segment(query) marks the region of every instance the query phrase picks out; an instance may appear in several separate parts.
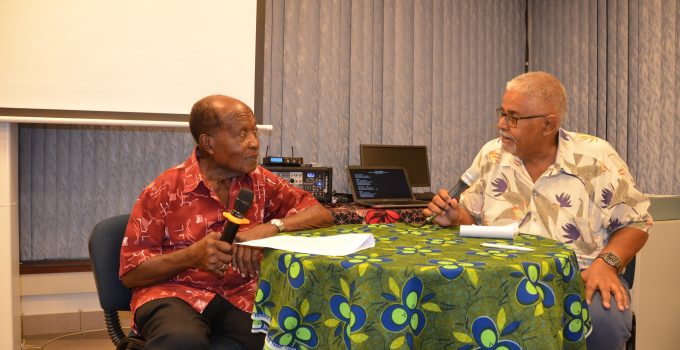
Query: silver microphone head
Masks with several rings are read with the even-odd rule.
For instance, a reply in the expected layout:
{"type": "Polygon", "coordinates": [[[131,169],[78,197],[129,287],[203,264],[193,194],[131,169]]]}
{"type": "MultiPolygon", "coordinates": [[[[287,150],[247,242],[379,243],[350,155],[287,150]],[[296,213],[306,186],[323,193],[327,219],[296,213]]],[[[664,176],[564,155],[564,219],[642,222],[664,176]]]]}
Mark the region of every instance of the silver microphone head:
{"type": "Polygon", "coordinates": [[[470,168],[465,171],[465,173],[461,176],[461,180],[465,182],[468,186],[470,186],[477,180],[481,177],[481,176],[480,172],[476,169],[474,168],[470,168]]]}

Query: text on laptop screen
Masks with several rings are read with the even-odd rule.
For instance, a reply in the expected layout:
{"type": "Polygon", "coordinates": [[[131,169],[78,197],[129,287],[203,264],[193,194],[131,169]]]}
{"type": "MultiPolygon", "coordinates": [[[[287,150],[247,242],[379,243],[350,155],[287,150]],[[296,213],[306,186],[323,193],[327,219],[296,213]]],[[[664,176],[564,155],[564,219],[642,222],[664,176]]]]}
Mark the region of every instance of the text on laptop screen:
{"type": "Polygon", "coordinates": [[[403,169],[350,169],[349,172],[353,179],[352,183],[354,188],[357,199],[368,200],[376,198],[383,199],[396,199],[411,198],[411,194],[406,177],[406,175],[403,169]]]}

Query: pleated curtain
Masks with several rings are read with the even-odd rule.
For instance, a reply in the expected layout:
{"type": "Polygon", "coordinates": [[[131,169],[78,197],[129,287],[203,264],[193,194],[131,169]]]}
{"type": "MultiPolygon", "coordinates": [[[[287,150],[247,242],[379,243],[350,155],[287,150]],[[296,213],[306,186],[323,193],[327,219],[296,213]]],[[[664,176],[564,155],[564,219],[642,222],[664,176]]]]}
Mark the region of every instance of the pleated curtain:
{"type": "Polygon", "coordinates": [[[192,151],[193,141],[187,129],[139,127],[87,126],[21,124],[19,128],[19,201],[20,257],[21,261],[53,259],[83,259],[88,257],[87,242],[90,232],[96,223],[105,218],[130,212],[138,195],[160,172],[184,160],[192,151]]]}
{"type": "Polygon", "coordinates": [[[676,156],[680,150],[680,122],[677,113],[680,94],[680,0],[630,0],[626,1],[606,0],[559,0],[551,1],[529,0],[529,25],[530,69],[554,72],[564,83],[569,96],[569,111],[564,126],[572,130],[596,135],[609,141],[627,163],[641,191],[651,194],[680,194],[680,163],[676,156]]]}
{"type": "Polygon", "coordinates": [[[307,161],[333,167],[333,189],[338,192],[349,193],[346,166],[360,163],[359,144],[386,144],[427,145],[429,153],[432,189],[451,186],[467,168],[481,146],[496,135],[494,109],[499,106],[505,82],[525,69],[525,1],[447,1],[428,0],[406,1],[327,1],[305,0],[282,1],[270,0],[266,2],[263,113],[263,122],[273,124],[274,132],[263,140],[263,147],[269,146],[269,154],[288,156],[294,153],[307,161]]]}

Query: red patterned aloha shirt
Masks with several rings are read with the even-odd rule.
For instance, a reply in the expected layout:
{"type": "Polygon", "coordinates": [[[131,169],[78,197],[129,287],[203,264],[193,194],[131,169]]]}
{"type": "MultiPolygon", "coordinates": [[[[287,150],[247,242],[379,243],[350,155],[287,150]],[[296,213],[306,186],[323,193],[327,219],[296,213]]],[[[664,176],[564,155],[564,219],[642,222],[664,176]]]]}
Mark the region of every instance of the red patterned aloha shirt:
{"type": "MultiPolygon", "coordinates": [[[[164,172],[143,190],[132,210],[121,251],[119,276],[123,275],[152,257],[185,248],[214,231],[221,232],[226,221],[222,213],[226,210],[212,190],[208,188],[200,171],[195,149],[186,161],[164,172]]],[[[131,303],[132,313],[143,304],[151,300],[168,297],[178,297],[190,304],[197,312],[202,312],[215,295],[219,294],[235,306],[246,312],[252,312],[257,285],[255,278],[244,278],[230,269],[225,270],[225,278],[218,278],[207,272],[196,269],[189,269],[166,282],[147,287],[134,288],[131,303]]],[[[231,182],[229,210],[233,208],[234,200],[242,186],[254,191],[254,202],[246,215],[251,224],[240,226],[241,231],[272,219],[290,216],[308,207],[320,204],[311,194],[295,187],[285,180],[258,166],[253,172],[236,178],[231,182]]]]}

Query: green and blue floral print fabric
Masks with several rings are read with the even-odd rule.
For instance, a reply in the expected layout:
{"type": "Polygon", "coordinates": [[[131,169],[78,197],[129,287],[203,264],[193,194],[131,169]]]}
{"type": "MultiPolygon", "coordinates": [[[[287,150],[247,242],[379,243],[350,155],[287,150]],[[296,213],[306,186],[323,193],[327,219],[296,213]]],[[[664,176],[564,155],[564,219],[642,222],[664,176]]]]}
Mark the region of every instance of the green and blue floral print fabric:
{"type": "Polygon", "coordinates": [[[509,243],[502,240],[470,238],[460,238],[457,228],[444,228],[432,225],[416,228],[403,223],[348,225],[290,233],[294,235],[323,236],[354,232],[374,234],[376,243],[375,247],[342,257],[319,256],[267,249],[263,258],[254,314],[253,331],[267,333],[266,347],[274,349],[536,349],[585,349],[585,338],[591,328],[583,287],[574,252],[564,243],[533,235],[519,234],[511,244],[530,247],[535,251],[506,250],[479,246],[483,242],[509,243]]]}

